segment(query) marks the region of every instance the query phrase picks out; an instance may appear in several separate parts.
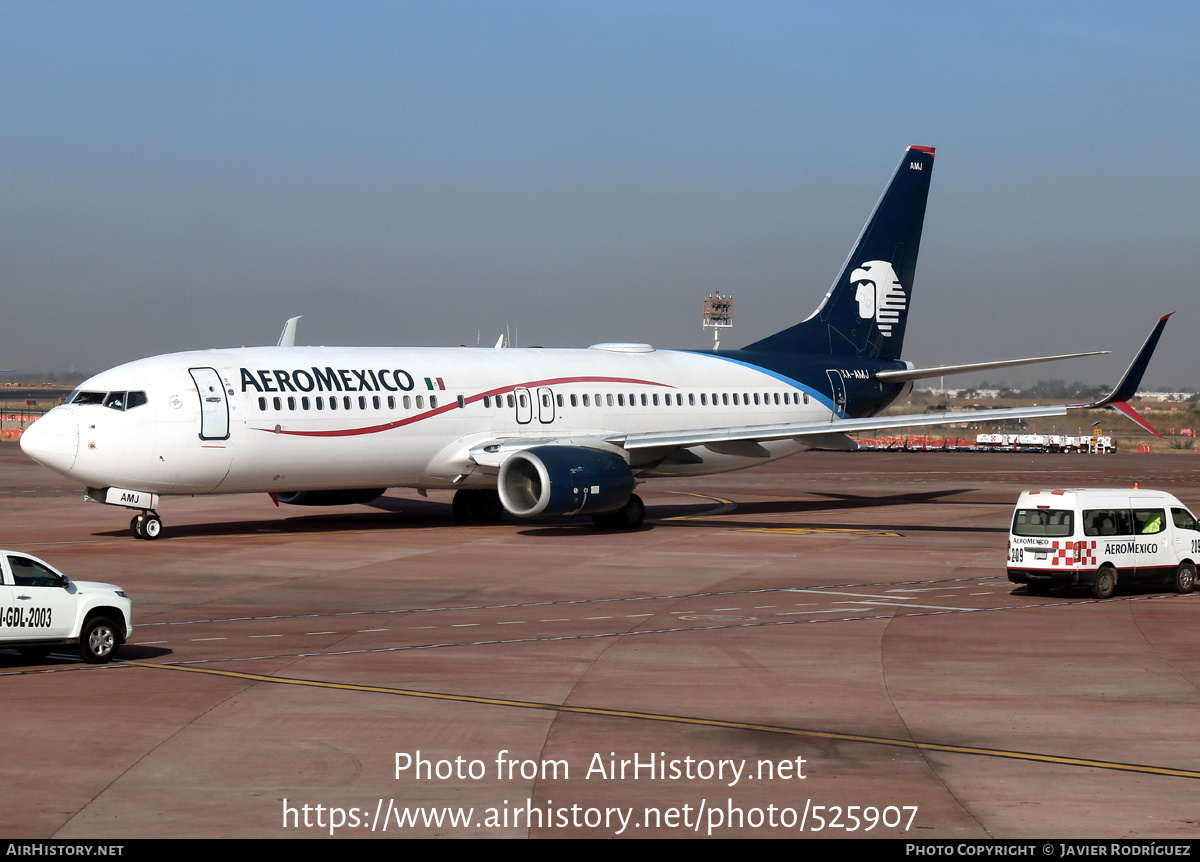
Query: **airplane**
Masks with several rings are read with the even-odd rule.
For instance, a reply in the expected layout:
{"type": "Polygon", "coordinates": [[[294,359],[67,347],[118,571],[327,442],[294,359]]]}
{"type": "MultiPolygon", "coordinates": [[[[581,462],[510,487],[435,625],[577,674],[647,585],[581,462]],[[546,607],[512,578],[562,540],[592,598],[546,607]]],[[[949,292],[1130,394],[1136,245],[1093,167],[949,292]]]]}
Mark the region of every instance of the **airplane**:
{"type": "Polygon", "coordinates": [[[906,151],[826,296],[811,316],[738,350],[666,350],[639,343],[602,343],[583,349],[485,348],[296,347],[296,318],[289,320],[276,346],[183,352],[132,361],[93,376],[23,433],[20,445],[33,460],[85,486],[85,499],[138,511],[129,527],[137,538],[156,539],[164,530],[157,510],[162,497],[266,492],[278,504],[320,506],[369,502],[393,487],[454,490],[453,513],[462,522],[493,523],[506,512],[522,517],[589,515],[602,528],[637,529],[646,512],[635,486],[654,477],[707,475],[761,464],[811,448],[854,449],[850,431],[1062,415],[1071,410],[1112,406],[1149,429],[1126,402],[1135,392],[1170,314],[1160,319],[1113,393],[1093,403],[881,417],[884,408],[909,392],[915,380],[1098,354],[1093,352],[919,369],[901,358],[935,150],[912,145],[906,151]]]}

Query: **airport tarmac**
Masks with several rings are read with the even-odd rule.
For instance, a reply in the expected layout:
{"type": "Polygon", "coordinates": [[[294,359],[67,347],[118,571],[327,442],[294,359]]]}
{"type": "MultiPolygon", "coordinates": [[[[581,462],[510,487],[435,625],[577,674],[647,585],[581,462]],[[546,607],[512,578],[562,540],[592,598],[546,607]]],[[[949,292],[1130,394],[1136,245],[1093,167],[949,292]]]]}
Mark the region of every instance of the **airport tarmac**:
{"type": "Polygon", "coordinates": [[[134,600],[135,633],[116,664],[92,667],[63,656],[32,664],[0,651],[7,754],[0,762],[0,833],[11,838],[535,836],[1006,838],[1194,837],[1200,827],[1200,748],[1194,742],[1200,706],[1200,596],[1145,589],[1099,603],[1080,590],[1036,598],[1005,580],[1006,529],[1018,492],[1029,487],[1141,486],[1169,490],[1200,511],[1200,459],[1189,456],[918,453],[809,453],[741,473],[642,485],[650,526],[632,533],[598,531],[585,520],[456,525],[446,495],[393,490],[374,505],[335,509],[275,508],[265,495],[166,500],[161,540],[135,541],[124,510],[83,502],[82,490],[28,461],[14,444],[0,444],[1,546],[39,555],[74,578],[120,583],[134,600]]]}

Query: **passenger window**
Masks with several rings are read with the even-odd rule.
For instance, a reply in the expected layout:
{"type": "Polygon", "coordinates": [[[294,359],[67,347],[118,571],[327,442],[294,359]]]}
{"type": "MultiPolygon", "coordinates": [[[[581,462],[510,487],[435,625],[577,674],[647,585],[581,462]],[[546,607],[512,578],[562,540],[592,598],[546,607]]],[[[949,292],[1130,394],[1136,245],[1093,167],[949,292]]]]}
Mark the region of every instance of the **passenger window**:
{"type": "Polygon", "coordinates": [[[372,396],[372,400],[373,408],[376,410],[380,409],[381,404],[379,396],[372,396]]]}
{"type": "Polygon", "coordinates": [[[1200,531],[1200,525],[1187,509],[1176,508],[1172,508],[1172,516],[1174,524],[1177,528],[1195,531],[1200,531]]]}
{"type": "Polygon", "coordinates": [[[430,396],[430,408],[437,408],[437,396],[430,396]]]}
{"type": "Polygon", "coordinates": [[[301,397],[301,405],[303,410],[308,411],[310,408],[310,400],[307,396],[301,397]]]}
{"type": "Polygon", "coordinates": [[[358,398],[359,409],[364,410],[366,409],[366,397],[360,395],[358,398]]]}
{"type": "Polygon", "coordinates": [[[31,587],[63,587],[63,582],[59,576],[45,566],[29,558],[9,555],[8,560],[16,586],[31,587]]]}
{"type": "Polygon", "coordinates": [[[1102,536],[1129,535],[1133,533],[1131,516],[1129,510],[1085,510],[1083,514],[1084,528],[1084,534],[1088,536],[1102,536]]]}
{"type": "Polygon", "coordinates": [[[260,410],[264,411],[267,409],[266,398],[261,396],[258,399],[258,405],[260,410]]]}
{"type": "Polygon", "coordinates": [[[394,410],[396,406],[396,400],[394,396],[388,396],[387,405],[389,410],[394,410]]]}
{"type": "Polygon", "coordinates": [[[274,397],[272,400],[274,410],[279,411],[282,409],[282,405],[280,397],[274,397]]]}
{"type": "Polygon", "coordinates": [[[1133,511],[1136,534],[1156,534],[1162,532],[1165,527],[1165,512],[1160,509],[1142,509],[1133,511]]]}
{"type": "Polygon", "coordinates": [[[287,399],[288,409],[293,412],[296,408],[296,401],[293,396],[289,396],[287,399]]]}

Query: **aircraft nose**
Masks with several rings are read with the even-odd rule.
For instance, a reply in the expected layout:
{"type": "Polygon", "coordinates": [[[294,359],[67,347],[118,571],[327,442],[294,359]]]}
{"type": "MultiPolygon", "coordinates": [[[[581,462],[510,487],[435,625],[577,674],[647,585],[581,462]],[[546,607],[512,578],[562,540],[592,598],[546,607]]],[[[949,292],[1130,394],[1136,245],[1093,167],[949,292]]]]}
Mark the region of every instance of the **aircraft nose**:
{"type": "Polygon", "coordinates": [[[78,453],[79,431],[77,419],[73,411],[57,408],[43,415],[24,431],[20,439],[21,449],[36,462],[66,475],[73,467],[78,453]]]}

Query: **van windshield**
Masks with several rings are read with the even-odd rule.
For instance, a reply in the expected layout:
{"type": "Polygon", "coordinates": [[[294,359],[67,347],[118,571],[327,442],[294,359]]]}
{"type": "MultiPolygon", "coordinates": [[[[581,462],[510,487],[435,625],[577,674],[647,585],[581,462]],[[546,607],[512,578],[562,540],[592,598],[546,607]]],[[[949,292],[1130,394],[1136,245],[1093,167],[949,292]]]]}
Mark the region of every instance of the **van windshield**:
{"type": "Polygon", "coordinates": [[[1073,510],[1035,509],[1016,509],[1011,531],[1015,535],[1025,537],[1070,537],[1073,533],[1073,510]]]}

